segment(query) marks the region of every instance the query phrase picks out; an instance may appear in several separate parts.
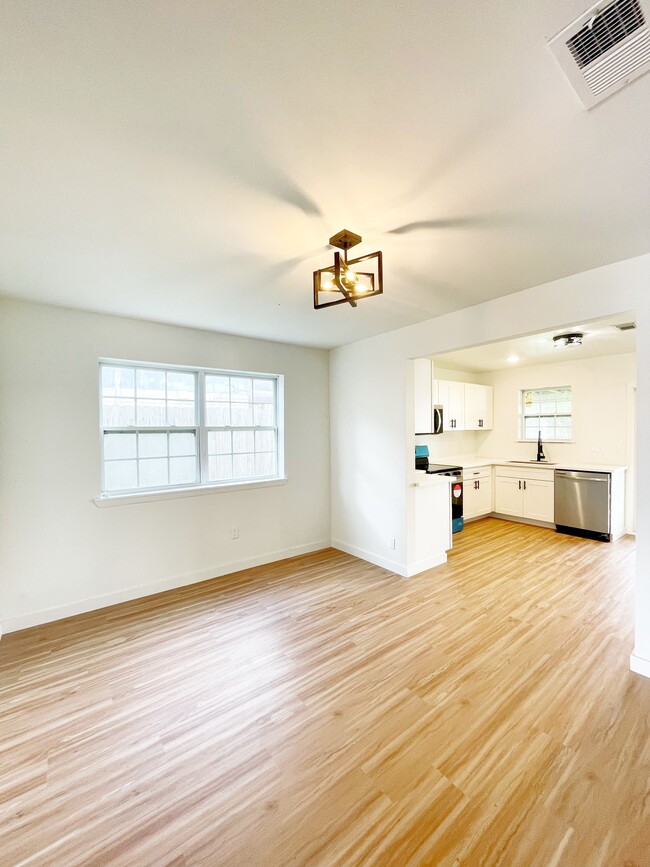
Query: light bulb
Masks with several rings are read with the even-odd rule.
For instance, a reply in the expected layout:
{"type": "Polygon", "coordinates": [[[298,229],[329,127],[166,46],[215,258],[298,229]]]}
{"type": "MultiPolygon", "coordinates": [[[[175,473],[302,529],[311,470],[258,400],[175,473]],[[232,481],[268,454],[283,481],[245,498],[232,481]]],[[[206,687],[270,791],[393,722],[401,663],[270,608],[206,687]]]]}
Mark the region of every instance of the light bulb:
{"type": "Polygon", "coordinates": [[[335,288],[333,283],[331,279],[327,280],[321,284],[321,290],[326,291],[331,291],[335,288]]]}

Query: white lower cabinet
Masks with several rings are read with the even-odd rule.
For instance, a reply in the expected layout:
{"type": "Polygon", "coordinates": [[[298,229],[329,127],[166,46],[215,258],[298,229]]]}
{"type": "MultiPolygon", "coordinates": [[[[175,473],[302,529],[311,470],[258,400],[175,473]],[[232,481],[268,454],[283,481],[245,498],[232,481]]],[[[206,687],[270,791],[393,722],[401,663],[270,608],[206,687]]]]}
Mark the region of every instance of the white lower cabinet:
{"type": "Polygon", "coordinates": [[[495,513],[550,523],[554,522],[554,476],[552,470],[521,469],[497,466],[496,470],[495,491],[495,513]]]}
{"type": "Polygon", "coordinates": [[[552,523],[554,522],[554,481],[524,480],[524,517],[531,519],[552,523]]]}
{"type": "Polygon", "coordinates": [[[463,476],[463,510],[464,518],[468,520],[490,514],[493,510],[493,500],[492,467],[487,467],[473,469],[465,469],[463,476]]]}

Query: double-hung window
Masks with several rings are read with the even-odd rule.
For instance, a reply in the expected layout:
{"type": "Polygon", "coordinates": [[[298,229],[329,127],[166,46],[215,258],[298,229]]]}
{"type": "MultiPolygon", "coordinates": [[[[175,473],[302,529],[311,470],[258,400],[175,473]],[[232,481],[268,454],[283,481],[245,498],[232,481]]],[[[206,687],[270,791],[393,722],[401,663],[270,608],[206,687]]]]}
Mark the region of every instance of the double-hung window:
{"type": "Polygon", "coordinates": [[[172,367],[126,362],[100,361],[102,460],[102,493],[107,496],[134,492],[232,484],[281,478],[282,469],[282,377],[277,375],[213,370],[202,368],[172,367]]]}
{"type": "Polygon", "coordinates": [[[566,441],[572,439],[572,393],[571,386],[563,386],[521,390],[520,395],[520,438],[526,440],[536,440],[540,431],[543,441],[566,441]]]}

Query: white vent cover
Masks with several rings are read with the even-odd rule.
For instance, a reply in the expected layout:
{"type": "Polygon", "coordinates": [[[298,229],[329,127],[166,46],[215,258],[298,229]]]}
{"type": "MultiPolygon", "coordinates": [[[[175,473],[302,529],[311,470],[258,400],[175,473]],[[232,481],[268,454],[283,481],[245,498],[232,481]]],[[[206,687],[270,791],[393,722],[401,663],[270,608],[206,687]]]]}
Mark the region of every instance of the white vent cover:
{"type": "Polygon", "coordinates": [[[636,322],[628,322],[626,323],[622,323],[614,325],[615,328],[622,332],[624,332],[636,329],[636,322]]]}
{"type": "Polygon", "coordinates": [[[549,44],[559,64],[585,106],[591,108],[650,69],[650,0],[616,0],[612,2],[593,6],[571,24],[550,40],[549,44]]]}

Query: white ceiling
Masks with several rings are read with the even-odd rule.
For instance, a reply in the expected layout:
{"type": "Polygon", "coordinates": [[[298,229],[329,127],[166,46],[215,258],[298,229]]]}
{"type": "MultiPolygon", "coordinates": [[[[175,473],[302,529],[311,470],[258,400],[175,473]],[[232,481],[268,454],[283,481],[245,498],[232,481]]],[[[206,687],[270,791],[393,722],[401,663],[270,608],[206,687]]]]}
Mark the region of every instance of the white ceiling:
{"type": "Polygon", "coordinates": [[[613,325],[636,321],[633,313],[624,313],[585,323],[575,323],[568,327],[457,351],[433,356],[436,365],[442,368],[478,373],[520,367],[636,352],[636,330],[621,332],[613,325]],[[553,344],[554,335],[576,332],[584,334],[582,345],[560,347],[553,344]]]}
{"type": "Polygon", "coordinates": [[[590,112],[584,110],[557,66],[545,41],[586,9],[590,0],[455,0],[291,2],[221,2],[217,0],[111,0],[107,2],[33,0],[0,5],[0,292],[41,301],[318,346],[338,345],[600,265],[641,254],[650,250],[650,75],[640,79],[590,112]],[[346,309],[312,310],[311,271],[330,261],[321,249],[331,234],[345,227],[365,236],[360,252],[384,250],[385,294],[346,309]]]}

